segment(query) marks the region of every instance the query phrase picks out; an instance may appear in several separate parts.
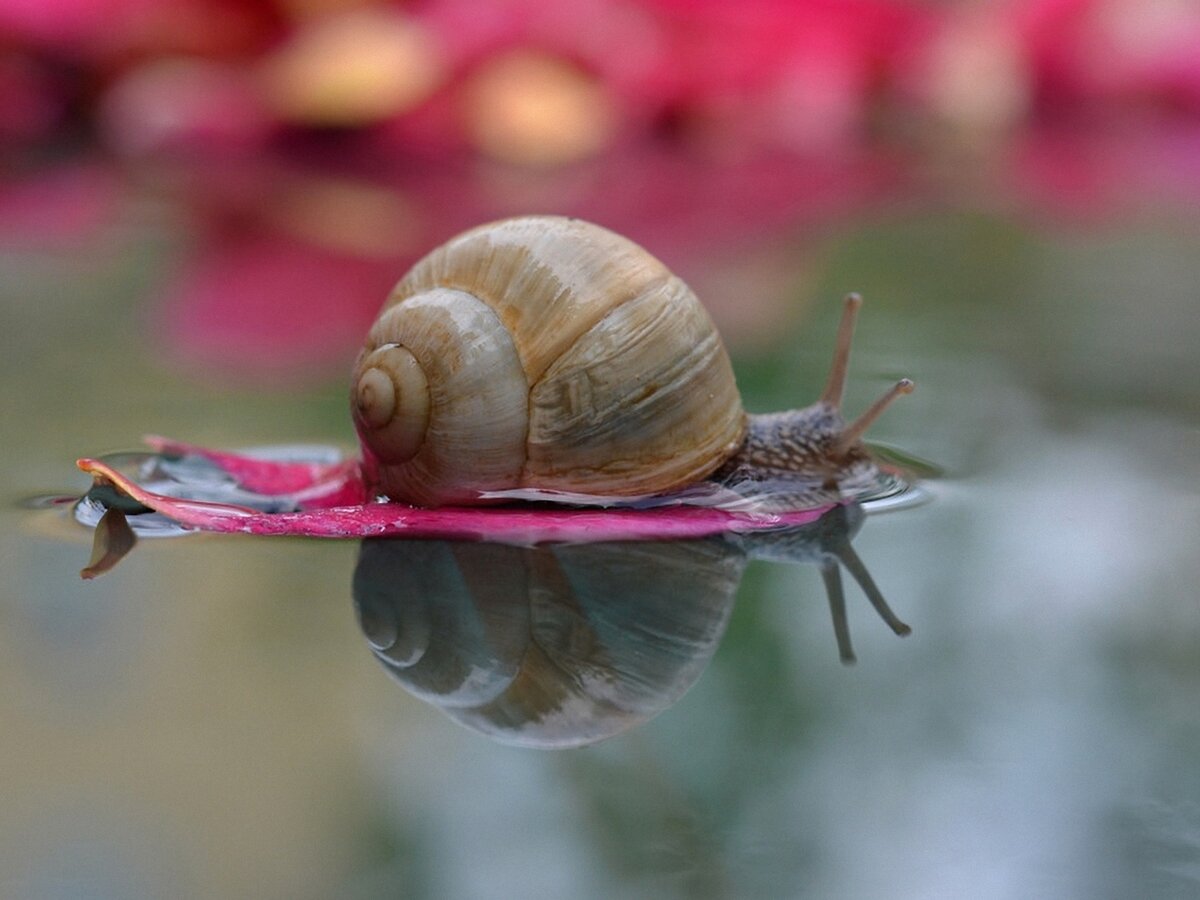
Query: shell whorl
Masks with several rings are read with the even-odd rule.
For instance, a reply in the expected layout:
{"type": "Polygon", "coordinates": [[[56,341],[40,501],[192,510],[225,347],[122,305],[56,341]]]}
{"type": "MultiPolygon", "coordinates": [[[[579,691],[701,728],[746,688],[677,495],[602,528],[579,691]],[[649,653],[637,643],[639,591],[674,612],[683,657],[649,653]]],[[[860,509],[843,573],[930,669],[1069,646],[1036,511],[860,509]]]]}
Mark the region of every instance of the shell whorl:
{"type": "Polygon", "coordinates": [[[357,428],[383,494],[423,505],[478,502],[480,492],[526,488],[594,494],[633,495],[661,492],[706,477],[738,448],[747,423],[727,354],[706,312],[687,286],[641,247],[597,225],[558,217],[524,217],[482,226],[460,235],[419,261],[393,290],[370,333],[356,368],[352,394],[357,428]]]}

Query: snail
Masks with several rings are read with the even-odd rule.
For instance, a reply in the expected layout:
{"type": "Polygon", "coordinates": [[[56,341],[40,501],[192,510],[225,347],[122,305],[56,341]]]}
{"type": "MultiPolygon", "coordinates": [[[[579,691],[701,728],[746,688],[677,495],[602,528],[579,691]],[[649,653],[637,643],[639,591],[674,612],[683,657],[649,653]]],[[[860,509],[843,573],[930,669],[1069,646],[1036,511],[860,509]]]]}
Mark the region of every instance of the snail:
{"type": "Polygon", "coordinates": [[[648,496],[673,495],[702,483],[744,493],[759,487],[786,506],[815,490],[833,491],[877,472],[860,438],[894,398],[913,389],[911,380],[900,380],[851,424],[844,421],[840,408],[859,296],[847,296],[827,385],[817,402],[803,409],[751,416],[744,411],[726,347],[692,289],[644,249],[607,229],[575,218],[528,216],[483,225],[460,234],[419,261],[392,289],[354,365],[351,394],[352,414],[363,452],[364,477],[379,496],[428,507],[486,504],[516,498],[584,500],[592,496],[631,505],[648,496]]]}
{"type": "Polygon", "coordinates": [[[469,728],[504,743],[545,748],[578,746],[607,738],[649,720],[674,704],[699,678],[716,651],[728,623],[744,568],[750,559],[813,564],[821,569],[841,659],[854,662],[839,568],[846,567],[891,630],[906,635],[910,629],[894,615],[849,543],[865,518],[860,504],[838,505],[806,526],[750,535],[723,534],[696,540],[547,544],[525,547],[481,542],[374,538],[362,542],[352,585],[356,616],[373,654],[399,686],[469,728]]]}
{"type": "MultiPolygon", "coordinates": [[[[350,401],[362,459],[249,450],[238,454],[152,436],[135,472],[126,471],[124,456],[76,461],[95,481],[76,509],[79,520],[94,525],[118,496],[135,516],[153,512],[176,528],[266,535],[471,537],[519,543],[695,537],[729,531],[748,532],[809,522],[833,505],[867,498],[897,484],[883,477],[862,440],[865,431],[912,382],[902,378],[851,423],[841,413],[853,330],[862,299],[851,293],[845,301],[828,380],[817,402],[798,410],[750,415],[743,408],[728,354],[707,312],[686,284],[640,246],[597,225],[563,217],[531,216],[505,220],[469,230],[421,259],[397,284],[371,328],[354,368],[350,401]]],[[[114,517],[97,535],[97,558],[86,572],[106,571],[133,544],[114,517]]]]}

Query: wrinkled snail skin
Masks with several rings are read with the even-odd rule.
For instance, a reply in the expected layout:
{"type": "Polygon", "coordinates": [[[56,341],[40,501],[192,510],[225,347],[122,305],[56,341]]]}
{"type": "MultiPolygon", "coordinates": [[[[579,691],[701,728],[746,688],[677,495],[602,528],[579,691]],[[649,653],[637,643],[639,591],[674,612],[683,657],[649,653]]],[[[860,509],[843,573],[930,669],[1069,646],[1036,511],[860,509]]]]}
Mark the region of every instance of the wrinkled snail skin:
{"type": "Polygon", "coordinates": [[[354,370],[351,404],[367,476],[382,496],[425,506],[480,504],[484,493],[526,489],[630,498],[672,492],[715,476],[723,484],[802,478],[832,485],[870,463],[857,438],[903,385],[871,409],[867,423],[844,424],[839,409],[858,298],[848,298],[829,386],[819,403],[802,411],[748,417],[743,408],[727,352],[708,314],[688,286],[640,246],[599,226],[556,216],[529,216],[483,225],[458,236],[420,260],[395,287],[368,335],[354,370]]]}

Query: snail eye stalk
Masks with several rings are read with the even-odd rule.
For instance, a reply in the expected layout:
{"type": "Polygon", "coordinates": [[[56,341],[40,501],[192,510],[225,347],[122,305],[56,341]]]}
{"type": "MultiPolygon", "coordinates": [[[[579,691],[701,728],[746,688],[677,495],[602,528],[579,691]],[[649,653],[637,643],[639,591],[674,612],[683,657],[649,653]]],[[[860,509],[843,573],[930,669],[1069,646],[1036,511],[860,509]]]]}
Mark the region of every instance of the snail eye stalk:
{"type": "Polygon", "coordinates": [[[861,296],[856,293],[850,293],[845,296],[842,315],[839,325],[835,346],[834,356],[826,386],[819,401],[840,410],[848,375],[849,361],[857,317],[863,303],[861,296]]]}
{"type": "Polygon", "coordinates": [[[833,450],[835,457],[843,455],[862,438],[870,427],[898,396],[910,394],[914,391],[914,384],[911,379],[904,378],[897,382],[854,421],[845,426],[839,435],[833,450]]]}

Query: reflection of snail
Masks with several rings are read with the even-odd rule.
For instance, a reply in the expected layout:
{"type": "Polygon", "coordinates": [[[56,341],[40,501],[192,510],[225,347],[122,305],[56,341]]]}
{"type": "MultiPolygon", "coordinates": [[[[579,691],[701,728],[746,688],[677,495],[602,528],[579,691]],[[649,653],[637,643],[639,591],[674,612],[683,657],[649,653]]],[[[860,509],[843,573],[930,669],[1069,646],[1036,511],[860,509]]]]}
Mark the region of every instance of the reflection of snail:
{"type": "Polygon", "coordinates": [[[636,244],[597,226],[564,217],[526,217],[485,225],[462,234],[423,258],[396,286],[371,330],[355,368],[351,400],[369,477],[380,494],[424,506],[472,504],[523,491],[627,497],[672,492],[712,477],[726,485],[790,482],[793,496],[813,487],[826,489],[875,472],[859,438],[894,396],[912,389],[902,380],[851,425],[839,413],[858,298],[848,297],[828,385],[818,403],[799,411],[749,416],[744,413],[726,351],[709,317],[687,285],[636,244]]]}
{"type": "Polygon", "coordinates": [[[616,734],[667,709],[694,683],[714,653],[728,621],[743,568],[750,557],[814,563],[821,567],[834,616],[835,632],[843,659],[852,662],[838,564],[846,565],[887,623],[900,635],[909,632],[888,607],[848,543],[863,521],[861,506],[839,506],[808,526],[751,536],[724,536],[693,541],[541,545],[529,548],[483,543],[376,539],[364,541],[353,583],[358,620],[376,656],[402,686],[467,726],[507,743],[550,748],[582,745],[616,734]]]}

